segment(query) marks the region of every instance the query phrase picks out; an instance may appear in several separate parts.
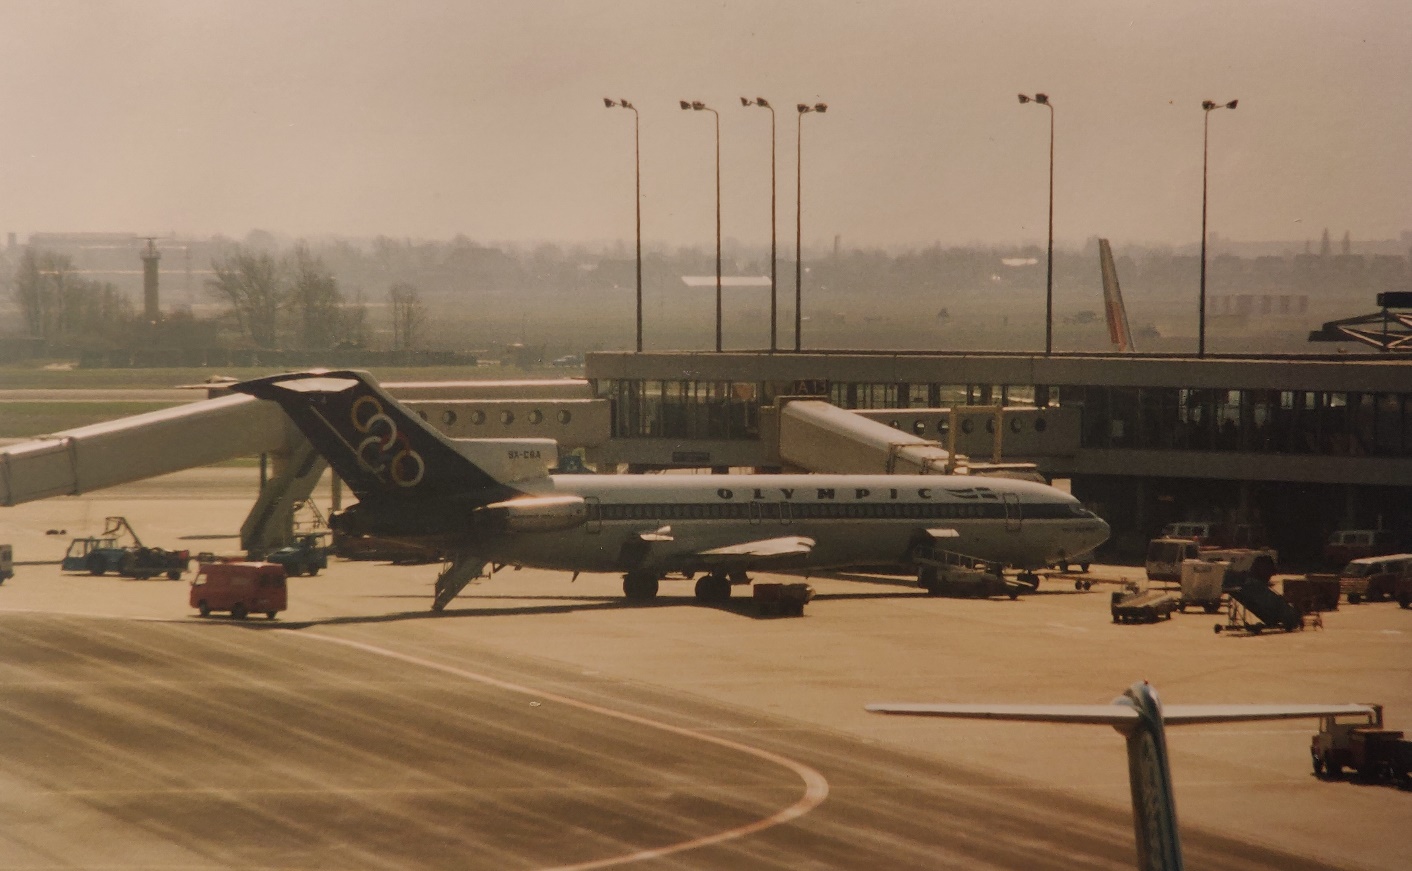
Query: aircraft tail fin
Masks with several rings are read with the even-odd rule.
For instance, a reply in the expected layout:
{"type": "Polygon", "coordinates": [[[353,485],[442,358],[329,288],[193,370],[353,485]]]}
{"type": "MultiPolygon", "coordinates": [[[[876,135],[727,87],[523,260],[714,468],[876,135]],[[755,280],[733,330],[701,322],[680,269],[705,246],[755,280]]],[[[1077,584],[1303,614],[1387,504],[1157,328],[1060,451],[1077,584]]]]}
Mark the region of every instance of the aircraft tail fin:
{"type": "Polygon", "coordinates": [[[1105,311],[1110,338],[1116,350],[1120,352],[1136,352],[1112,254],[1108,239],[1099,239],[1100,259],[1103,287],[1105,311]]]}
{"type": "Polygon", "coordinates": [[[1368,705],[1177,705],[1164,709],[1154,688],[1144,681],[1133,685],[1109,705],[869,704],[866,709],[876,713],[980,719],[1113,725],[1126,739],[1139,871],[1180,871],[1183,865],[1165,736],[1165,724],[1172,725],[1318,717],[1370,713],[1374,709],[1368,705]]]}
{"type": "Polygon", "coordinates": [[[413,496],[444,496],[496,487],[499,481],[458,451],[452,443],[381,388],[369,373],[350,370],[291,373],[231,384],[234,391],[277,402],[303,434],[360,499],[395,499],[413,496]]]}

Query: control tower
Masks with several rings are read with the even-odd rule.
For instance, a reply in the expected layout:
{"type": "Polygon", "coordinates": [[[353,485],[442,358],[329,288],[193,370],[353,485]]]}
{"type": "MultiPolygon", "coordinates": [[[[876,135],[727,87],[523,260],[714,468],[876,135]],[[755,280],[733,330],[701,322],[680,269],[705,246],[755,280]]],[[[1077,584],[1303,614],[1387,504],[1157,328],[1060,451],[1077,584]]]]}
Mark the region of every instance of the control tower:
{"type": "Polygon", "coordinates": [[[144,318],[150,323],[154,323],[161,319],[159,303],[158,266],[161,256],[160,252],[155,248],[155,237],[146,237],[147,244],[140,254],[143,264],[144,306],[144,318]]]}

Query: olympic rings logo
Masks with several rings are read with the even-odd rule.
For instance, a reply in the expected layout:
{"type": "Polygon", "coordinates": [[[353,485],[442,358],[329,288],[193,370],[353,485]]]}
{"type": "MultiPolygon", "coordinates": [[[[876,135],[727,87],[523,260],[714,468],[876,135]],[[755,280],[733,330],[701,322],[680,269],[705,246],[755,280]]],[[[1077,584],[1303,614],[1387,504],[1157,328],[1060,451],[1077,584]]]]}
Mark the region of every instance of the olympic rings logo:
{"type": "Polygon", "coordinates": [[[396,422],[389,416],[377,398],[366,394],[353,403],[350,413],[351,422],[355,430],[367,436],[354,448],[359,465],[380,479],[404,488],[413,487],[423,479],[426,469],[425,462],[417,451],[411,449],[406,435],[399,432],[396,422]]]}

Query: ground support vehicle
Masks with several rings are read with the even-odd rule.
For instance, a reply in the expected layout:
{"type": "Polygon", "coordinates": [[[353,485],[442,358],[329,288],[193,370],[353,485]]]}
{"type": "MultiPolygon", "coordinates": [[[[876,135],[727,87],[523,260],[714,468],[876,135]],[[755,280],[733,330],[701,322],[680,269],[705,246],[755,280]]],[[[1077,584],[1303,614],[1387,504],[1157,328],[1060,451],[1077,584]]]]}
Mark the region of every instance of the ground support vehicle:
{"type": "Polygon", "coordinates": [[[1210,561],[1199,559],[1187,559],[1182,561],[1180,585],[1181,589],[1179,608],[1184,613],[1189,606],[1201,607],[1208,615],[1220,612],[1223,603],[1225,579],[1229,563],[1221,561],[1210,561]]]}
{"type": "Polygon", "coordinates": [[[1057,563],[1055,567],[1061,572],[1066,573],[1070,572],[1072,566],[1077,566],[1078,570],[1083,573],[1087,573],[1091,565],[1094,561],[1094,553],[1091,551],[1085,553],[1076,555],[1071,558],[1057,563]]]}
{"type": "Polygon", "coordinates": [[[1406,739],[1402,731],[1384,729],[1383,724],[1383,710],[1381,705],[1371,705],[1372,713],[1356,718],[1329,716],[1320,719],[1320,731],[1311,738],[1310,750],[1313,772],[1319,777],[1336,778],[1341,776],[1345,768],[1353,770],[1363,779],[1388,781],[1396,780],[1404,784],[1412,782],[1412,742],[1406,739]]]}
{"type": "Polygon", "coordinates": [[[1155,623],[1163,619],[1171,619],[1171,615],[1180,605],[1180,595],[1164,590],[1149,590],[1135,592],[1115,591],[1111,594],[1110,611],[1114,623],[1155,623]]]}
{"type": "Polygon", "coordinates": [[[1313,573],[1300,577],[1285,578],[1282,582],[1283,597],[1304,615],[1337,610],[1340,596],[1339,579],[1337,575],[1313,573]]]}
{"type": "Polygon", "coordinates": [[[1400,578],[1412,574],[1412,554],[1403,553],[1355,559],[1350,561],[1339,574],[1340,589],[1350,604],[1357,604],[1362,601],[1379,602],[1395,598],[1397,585],[1400,578]]]}
{"type": "Polygon", "coordinates": [[[809,584],[800,582],[794,583],[758,583],[753,585],[753,597],[760,614],[766,616],[802,616],[806,604],[813,598],[814,590],[809,584]]]}
{"type": "MultiPolygon", "coordinates": [[[[1076,566],[1078,571],[1087,574],[1094,559],[1092,550],[1052,565],[1051,568],[1056,569],[1060,572],[1066,574],[1070,573],[1072,568],[1076,566]]],[[[1089,579],[1083,579],[1075,578],[1074,583],[1074,588],[1081,591],[1091,589],[1093,581],[1089,579]]]]}
{"type": "MultiPolygon", "coordinates": [[[[1216,624],[1214,630],[1218,634],[1224,631],[1238,630],[1257,635],[1267,630],[1288,632],[1303,629],[1305,625],[1304,615],[1281,595],[1275,593],[1270,587],[1268,582],[1256,577],[1236,578],[1233,584],[1229,571],[1225,591],[1229,598],[1226,624],[1216,624]]],[[[1322,621],[1316,612],[1313,625],[1322,626],[1322,621]]]]}
{"type": "Polygon", "coordinates": [[[191,584],[189,604],[205,618],[215,611],[226,611],[235,619],[245,619],[251,612],[264,613],[270,620],[287,608],[286,574],[283,565],[267,562],[219,562],[201,564],[191,584]]]}
{"type": "Polygon", "coordinates": [[[10,578],[14,576],[12,546],[8,544],[0,544],[0,583],[2,583],[10,578]]]}
{"type": "Polygon", "coordinates": [[[1376,529],[1372,530],[1340,530],[1332,533],[1323,550],[1324,559],[1332,566],[1343,565],[1353,560],[1397,553],[1402,549],[1404,536],[1392,530],[1376,529]]]}
{"type": "Polygon", "coordinates": [[[152,577],[165,574],[168,579],[177,580],[190,565],[190,555],[188,550],[170,551],[157,547],[146,547],[124,517],[106,517],[104,531],[98,536],[73,539],[61,564],[61,570],[68,572],[86,572],[99,577],[111,571],[121,576],[145,580],[152,577]]]}
{"type": "Polygon", "coordinates": [[[1004,595],[1013,600],[1023,591],[1035,589],[1031,585],[1005,579],[1001,570],[964,555],[933,548],[927,548],[919,551],[914,557],[918,567],[918,584],[931,595],[938,596],[987,598],[998,595],[1004,595]]]}
{"type": "Polygon", "coordinates": [[[1264,546],[1266,542],[1264,527],[1258,524],[1242,523],[1220,523],[1208,521],[1186,521],[1166,524],[1161,531],[1161,537],[1193,540],[1200,548],[1233,548],[1258,549],[1264,546]]]}
{"type": "Polygon", "coordinates": [[[1199,547],[1194,539],[1164,538],[1150,540],[1148,547],[1145,563],[1146,576],[1149,581],[1180,582],[1183,563],[1189,560],[1196,560],[1202,558],[1199,547]]]}
{"type": "Polygon", "coordinates": [[[275,550],[264,557],[264,561],[278,563],[284,566],[287,576],[316,575],[328,566],[328,548],[323,544],[323,533],[306,533],[296,536],[295,543],[275,550]]]}

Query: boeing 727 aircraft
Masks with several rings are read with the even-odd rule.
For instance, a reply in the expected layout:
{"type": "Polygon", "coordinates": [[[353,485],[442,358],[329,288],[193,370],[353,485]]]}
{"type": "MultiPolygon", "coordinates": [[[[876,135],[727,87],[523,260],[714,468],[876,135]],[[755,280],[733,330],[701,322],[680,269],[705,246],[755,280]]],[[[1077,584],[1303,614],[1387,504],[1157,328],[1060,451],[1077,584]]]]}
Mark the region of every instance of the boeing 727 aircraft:
{"type": "Polygon", "coordinates": [[[1108,525],[1060,490],[1029,481],[962,476],[842,475],[552,475],[558,446],[549,439],[447,439],[380,388],[367,372],[335,371],[281,375],[234,384],[232,390],[277,402],[361,501],[329,520],[341,533],[419,547],[451,563],[438,579],[433,609],[440,610],[488,563],[577,572],[622,572],[628,598],[651,598],[667,573],[700,574],[695,595],[705,601],[722,600],[754,570],[810,571],[858,566],[909,565],[915,548],[929,543],[989,563],[1036,569],[1088,551],[1107,540],[1108,525]]]}

